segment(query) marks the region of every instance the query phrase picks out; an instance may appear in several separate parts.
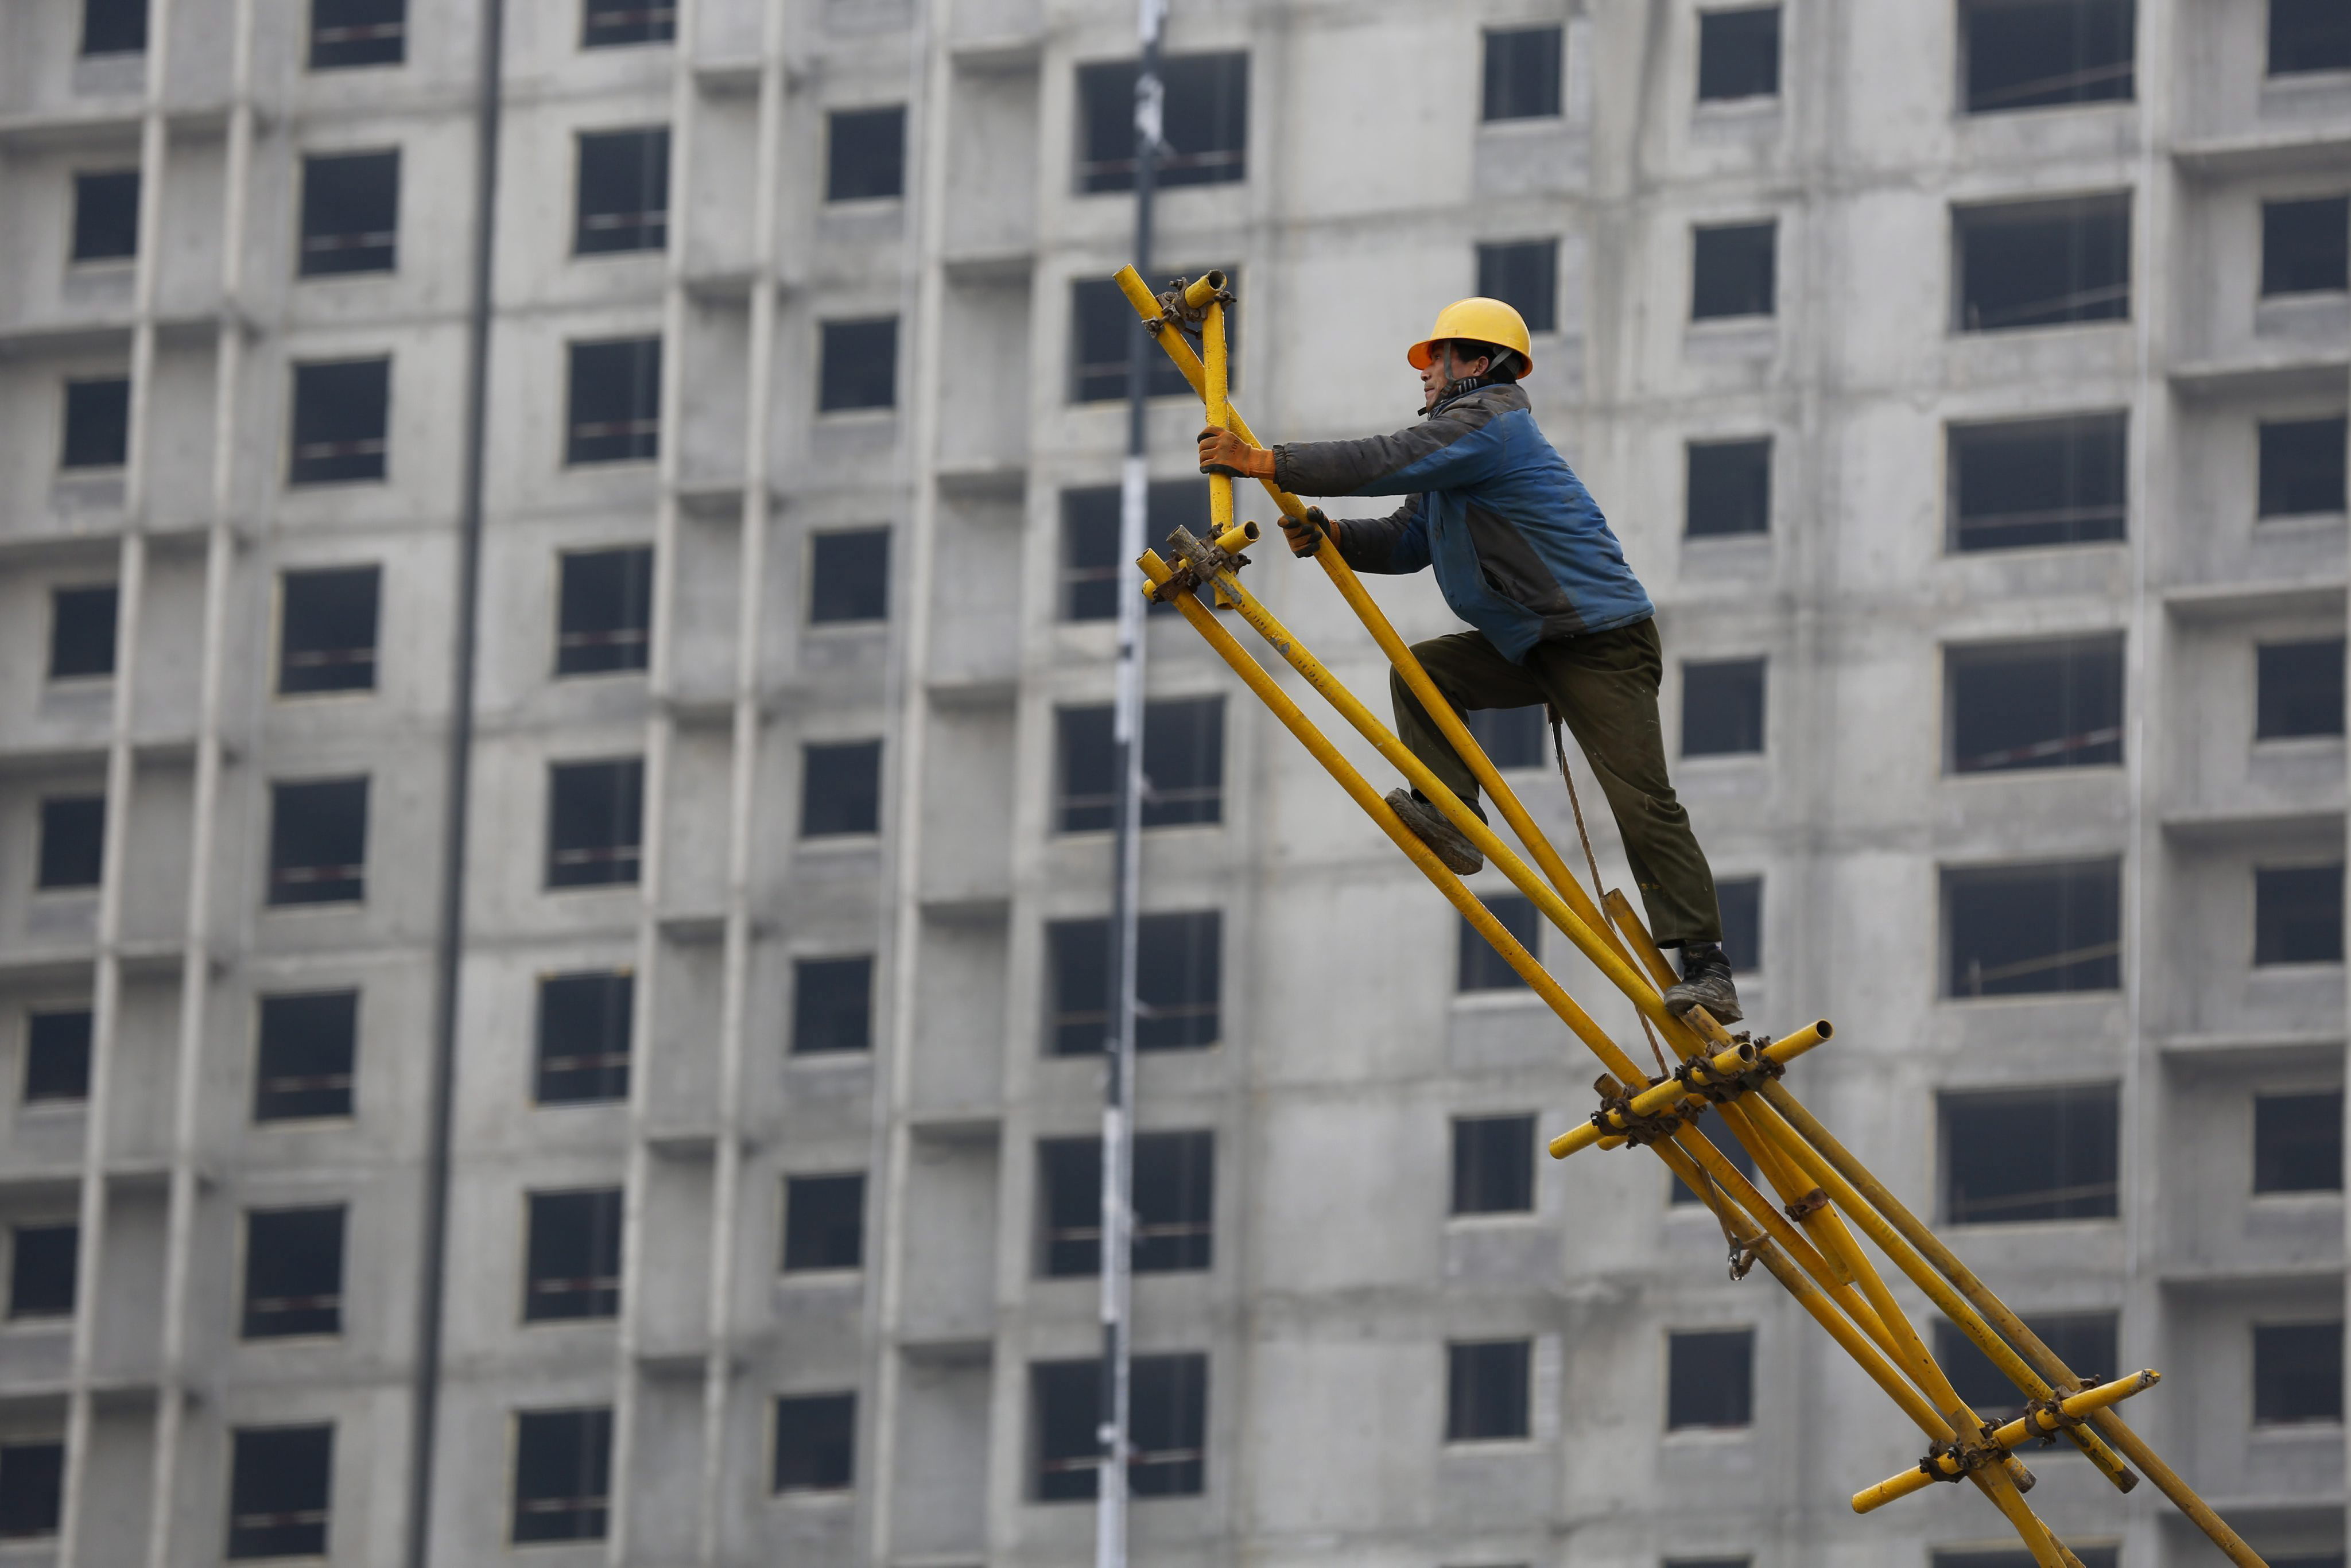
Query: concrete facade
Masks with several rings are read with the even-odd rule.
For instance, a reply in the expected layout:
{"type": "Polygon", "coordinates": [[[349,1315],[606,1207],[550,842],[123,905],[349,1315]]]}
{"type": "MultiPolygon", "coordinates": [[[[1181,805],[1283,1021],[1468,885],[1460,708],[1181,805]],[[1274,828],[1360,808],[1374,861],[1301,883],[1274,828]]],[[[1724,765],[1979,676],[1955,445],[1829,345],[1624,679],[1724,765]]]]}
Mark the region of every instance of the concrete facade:
{"type": "MultiPolygon", "coordinates": [[[[1029,1367],[1097,1348],[1092,1281],[1039,1278],[1037,1141],[1098,1130],[1099,1067],[1048,1054],[1047,924],[1107,910],[1108,835],[1054,831],[1056,708],[1111,700],[1112,628],[1060,618],[1061,494],[1117,482],[1123,406],[1069,401],[1072,287],[1128,260],[1131,201],[1075,193],[1076,67],[1134,50],[1120,0],[683,0],[678,43],[584,49],[574,0],[506,5],[487,300],[475,289],[482,15],[476,0],[408,0],[402,64],[306,70],[308,6],[287,0],[154,0],[146,53],[79,57],[78,0],[11,0],[0,26],[0,1221],[80,1226],[73,1313],[0,1322],[0,1444],[66,1443],[61,1531],[0,1542],[0,1564],[206,1564],[224,1556],[235,1430],[332,1426],[326,1562],[402,1563],[422,1448],[431,1563],[1073,1564],[1092,1559],[1092,1509],[1034,1500],[1029,1367]],[[348,1203],[340,1334],[240,1339],[246,1210],[348,1203]],[[537,979],[597,968],[634,974],[631,1097],[598,1106],[533,1103],[537,979]],[[262,997],[343,988],[360,994],[351,1115],[256,1125],[254,1051],[262,997]],[[373,690],[276,697],[282,572],[372,562],[382,572],[373,690]],[[614,1186],[626,1195],[618,1315],[524,1322],[527,1195],[614,1186]],[[606,1538],[512,1542],[517,1411],[612,1409],[606,1538]],[[554,679],[559,556],[629,544],[657,554],[649,671],[554,679]],[[397,267],[325,279],[296,276],[301,157],[399,149],[397,267]],[[632,885],[548,889],[549,764],[643,758],[643,874],[632,885]],[[289,487],[290,366],[390,356],[382,481],[289,487]],[[664,123],[672,134],[667,250],[572,255],[576,133],[664,123]],[[268,903],[273,784],[366,777],[364,899],[288,909],[268,903]],[[659,457],[567,465],[565,344],[661,337],[659,457]],[[778,1494],[769,1483],[778,1396],[855,1393],[853,1485],[778,1494]],[[797,960],[874,956],[870,1051],[789,1055],[797,960]],[[780,1271],[787,1179],[866,1174],[862,1267],[780,1271]],[[904,196],[825,201],[826,113],[908,104],[904,196]],[[811,621],[811,539],[884,525],[893,540],[886,622],[811,621]],[[802,837],[805,746],[882,741],[878,831],[802,837]],[[894,407],[819,411],[821,324],[897,317],[894,407]],[[122,610],[113,677],[47,678],[54,591],[114,582],[122,610]],[[74,174],[142,171],[136,257],[70,261],[74,174]],[[95,886],[37,889],[41,802],[105,795],[106,862],[95,886]],[[126,461],[61,471],[63,383],[130,373],[126,461]],[[94,1014],[88,1093],[27,1100],[28,1019],[84,1005],[94,1014]],[[462,908],[447,1118],[435,1110],[442,907],[462,908]],[[438,1361],[421,1362],[432,1192],[448,1183],[438,1361]],[[486,309],[486,477],[467,490],[475,310],[486,309]],[[477,517],[480,585],[468,674],[459,570],[477,517]],[[471,768],[455,884],[446,794],[455,747],[471,768]],[[419,1377],[438,1394],[431,1443],[416,1442],[419,1377]]],[[[2346,993],[2338,961],[2254,965],[2253,871],[2344,860],[2343,737],[2254,741],[2255,644],[2344,635],[2344,512],[2257,517],[2259,425],[2340,415],[2351,398],[2351,305],[2342,290],[2263,298],[2261,204],[2351,188],[2351,71],[2266,76],[2262,0],[2143,0],[2129,99],[1968,115],[1950,0],[1787,0],[1778,93],[1700,104],[1692,0],[1177,0],[1169,47],[1249,55],[1247,179],[1165,193],[1156,271],[1238,263],[1241,406],[1268,440],[1328,438],[1405,423],[1417,399],[1399,350],[1476,280],[1479,242],[1557,239],[1559,323],[1537,340],[1536,414],[1603,503],[1661,611],[1667,735],[1680,733],[1682,661],[1766,660],[1762,750],[1676,763],[1719,876],[1762,878],[1762,962],[1740,982],[1758,1028],[1838,1022],[1796,1087],[1900,1193],[1936,1208],[1938,1092],[2114,1083],[2123,1110],[2117,1217],[1954,1228],[1955,1244],[2022,1312],[2118,1311],[2121,1366],[2167,1372],[2131,1419],[2274,1561],[2342,1562],[2348,1459],[2337,1418],[2256,1426],[2247,1395],[2254,1325],[2343,1319],[2342,1193],[2252,1194],[2253,1098],[2342,1088],[2346,993]],[[2119,632],[2127,672],[2119,765],[1953,776],[1945,766],[1947,646],[2119,632]],[[1942,869],[2100,856],[2122,862],[2120,985],[2077,993],[1947,998],[1942,869]],[[2128,520],[2118,541],[1955,554],[1946,546],[1950,425],[2125,410],[2128,520]],[[1992,333],[1955,329],[1955,206],[2128,192],[2130,302],[2123,319],[1992,333]],[[1770,436],[1769,531],[1684,537],[1687,443],[1770,436]],[[1692,321],[1693,225],[1776,224],[1772,313],[1692,321]],[[1481,123],[1481,34],[1563,26],[1560,113],[1481,123]]],[[[1449,1218],[1450,1119],[1531,1112],[1546,1138],[1589,1111],[1591,1067],[1531,998],[1455,992],[1456,920],[1186,628],[1153,622],[1151,695],[1226,695],[1222,821],[1146,835],[1144,908],[1222,913],[1219,1043],[1143,1059],[1140,1126],[1215,1131],[1215,1267],[1137,1281],[1137,1349],[1208,1356],[1204,1490],[1135,1505],[1136,1562],[1394,1568],[1912,1565],[1999,1536],[1993,1514],[1953,1489],[1856,1521],[1846,1496],[1917,1458],[1919,1439],[1766,1279],[1728,1283],[1716,1229],[1631,1153],[1541,1163],[1530,1214],[1449,1218]],[[1754,1329],[1752,1424],[1667,1431],[1667,1333],[1754,1329]],[[1527,1436],[1446,1442],[1447,1343],[1531,1342],[1527,1436]]],[[[2141,1568],[2219,1561],[2146,1487],[2126,1500],[2053,1451],[2033,1502],[2065,1537],[2141,1568]]],[[[1261,549],[1257,590],[1368,699],[1385,668],[1317,572],[1261,549]]],[[[1408,636],[1457,627],[1427,578],[1372,582],[1408,636]]],[[[1154,476],[1185,477],[1197,409],[1171,399],[1150,413],[1154,476]]],[[[1562,978],[1629,1041],[1634,1019],[1554,938],[1562,978]]],[[[1563,846],[1568,807],[1546,769],[1523,784],[1563,846]]]]}

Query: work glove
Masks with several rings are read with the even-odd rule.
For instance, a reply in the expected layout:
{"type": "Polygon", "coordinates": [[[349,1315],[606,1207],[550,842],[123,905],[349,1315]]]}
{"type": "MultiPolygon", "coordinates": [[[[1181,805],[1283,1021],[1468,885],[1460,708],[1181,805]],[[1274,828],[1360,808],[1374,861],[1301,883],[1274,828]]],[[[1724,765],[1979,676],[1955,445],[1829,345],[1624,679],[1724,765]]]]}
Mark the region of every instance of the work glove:
{"type": "Polygon", "coordinates": [[[1300,558],[1311,557],[1319,551],[1325,537],[1331,533],[1330,520],[1319,507],[1309,506],[1301,517],[1293,517],[1285,513],[1281,518],[1281,527],[1293,555],[1300,558]]]}
{"type": "Polygon", "coordinates": [[[1199,470],[1203,473],[1238,478],[1273,479],[1275,471],[1272,453],[1252,445],[1228,430],[1207,425],[1197,435],[1199,470]]]}

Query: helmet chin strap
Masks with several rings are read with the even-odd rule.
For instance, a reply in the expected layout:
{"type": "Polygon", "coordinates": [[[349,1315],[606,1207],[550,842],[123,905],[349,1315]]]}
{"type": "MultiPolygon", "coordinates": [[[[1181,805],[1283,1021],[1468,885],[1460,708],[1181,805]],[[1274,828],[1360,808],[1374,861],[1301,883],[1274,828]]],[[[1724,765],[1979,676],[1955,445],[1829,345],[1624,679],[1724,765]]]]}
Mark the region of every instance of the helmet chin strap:
{"type": "Polygon", "coordinates": [[[1438,392],[1426,401],[1419,412],[1425,416],[1453,399],[1489,384],[1491,367],[1489,360],[1488,372],[1476,375],[1456,377],[1452,375],[1455,366],[1451,344],[1447,340],[1441,350],[1441,366],[1445,378],[1438,392]]]}

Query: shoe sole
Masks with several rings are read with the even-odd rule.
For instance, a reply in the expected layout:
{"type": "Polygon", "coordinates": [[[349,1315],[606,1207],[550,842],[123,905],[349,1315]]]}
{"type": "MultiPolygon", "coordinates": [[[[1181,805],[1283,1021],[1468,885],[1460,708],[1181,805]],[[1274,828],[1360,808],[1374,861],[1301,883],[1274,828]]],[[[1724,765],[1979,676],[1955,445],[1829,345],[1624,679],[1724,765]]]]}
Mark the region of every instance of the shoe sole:
{"type": "Polygon", "coordinates": [[[1433,835],[1437,831],[1461,838],[1450,823],[1402,791],[1394,791],[1385,800],[1415,835],[1437,856],[1440,862],[1458,875],[1469,875],[1484,869],[1485,858],[1461,840],[1464,848],[1452,848],[1433,835]]]}

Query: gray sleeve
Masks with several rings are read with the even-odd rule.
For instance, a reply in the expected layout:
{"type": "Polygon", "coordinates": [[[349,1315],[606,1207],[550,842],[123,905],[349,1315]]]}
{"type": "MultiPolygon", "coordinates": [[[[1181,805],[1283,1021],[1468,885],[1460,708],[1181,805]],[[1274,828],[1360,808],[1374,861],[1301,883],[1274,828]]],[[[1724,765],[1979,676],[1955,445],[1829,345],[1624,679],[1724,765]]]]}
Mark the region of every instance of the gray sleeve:
{"type": "Polygon", "coordinates": [[[1401,574],[1417,571],[1427,564],[1425,530],[1420,527],[1418,514],[1423,497],[1413,496],[1395,512],[1382,518],[1332,520],[1332,531],[1343,559],[1356,570],[1376,574],[1401,574]]]}
{"type": "Polygon", "coordinates": [[[1273,447],[1277,484],[1292,494],[1312,497],[1336,497],[1367,492],[1383,478],[1403,469],[1471,433],[1471,427],[1463,422],[1440,416],[1392,434],[1356,440],[1281,444],[1273,447]]]}

